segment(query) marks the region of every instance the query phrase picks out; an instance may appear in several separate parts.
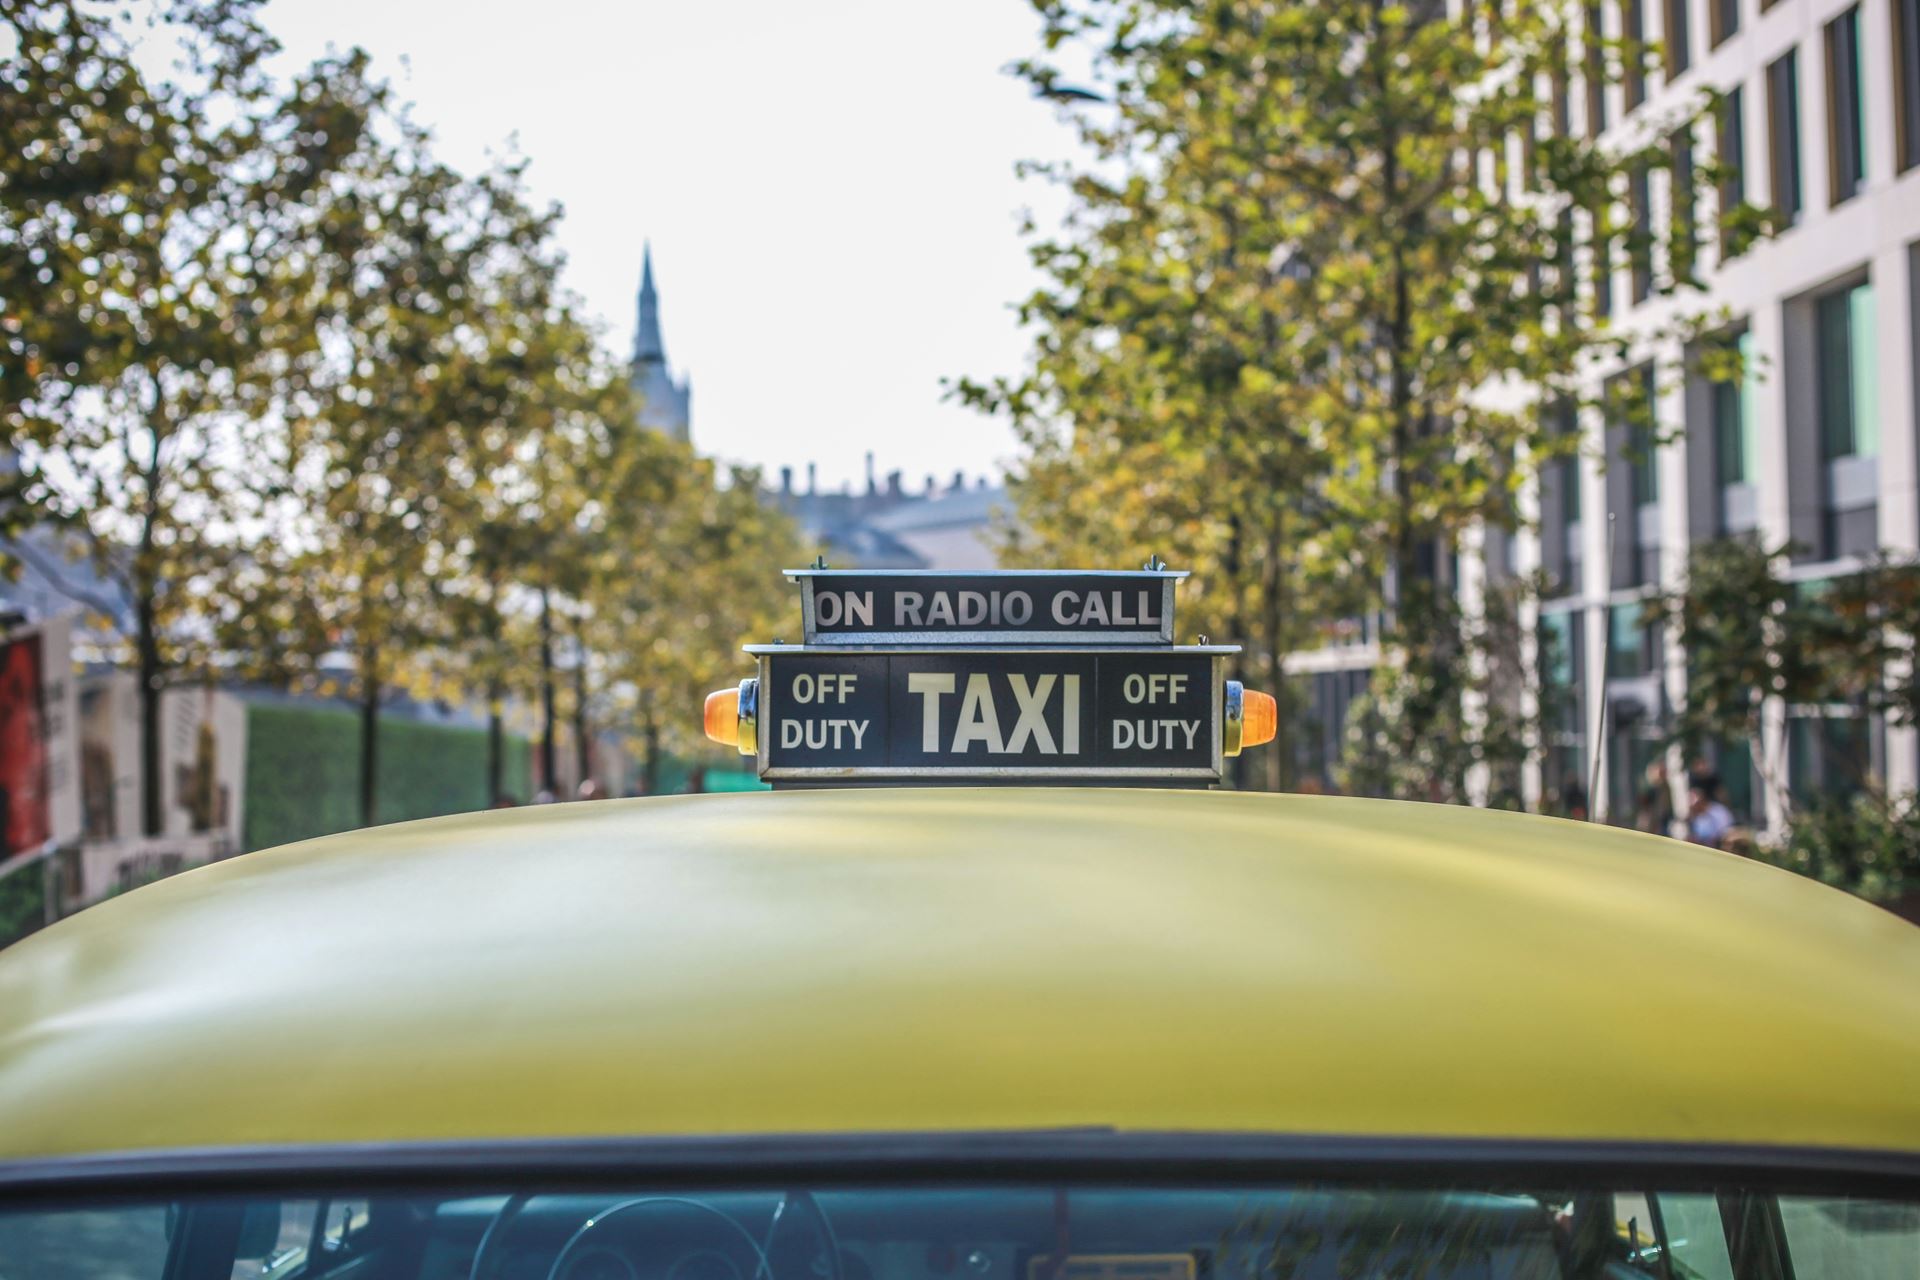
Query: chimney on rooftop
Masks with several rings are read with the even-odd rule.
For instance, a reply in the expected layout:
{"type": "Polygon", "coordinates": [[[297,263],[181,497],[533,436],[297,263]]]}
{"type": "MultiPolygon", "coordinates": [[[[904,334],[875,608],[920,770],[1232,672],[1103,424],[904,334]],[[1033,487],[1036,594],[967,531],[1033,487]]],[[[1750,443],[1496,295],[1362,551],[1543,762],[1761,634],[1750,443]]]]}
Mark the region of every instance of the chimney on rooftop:
{"type": "Polygon", "coordinates": [[[949,492],[963,492],[966,488],[966,480],[963,470],[955,470],[949,492]]]}
{"type": "Polygon", "coordinates": [[[924,496],[930,498],[936,495],[938,491],[936,478],[932,473],[928,473],[925,478],[925,483],[924,496]]]}
{"type": "Polygon", "coordinates": [[[887,490],[889,497],[897,500],[903,496],[903,471],[896,469],[888,473],[887,480],[887,490]]]}
{"type": "Polygon", "coordinates": [[[809,494],[817,493],[817,463],[809,462],[807,469],[807,485],[809,494]]]}
{"type": "Polygon", "coordinates": [[[780,488],[783,495],[792,495],[793,467],[788,465],[780,467],[781,484],[780,488]]]}
{"type": "Polygon", "coordinates": [[[870,449],[865,455],[866,487],[868,495],[876,494],[878,490],[875,467],[875,455],[870,449]]]}

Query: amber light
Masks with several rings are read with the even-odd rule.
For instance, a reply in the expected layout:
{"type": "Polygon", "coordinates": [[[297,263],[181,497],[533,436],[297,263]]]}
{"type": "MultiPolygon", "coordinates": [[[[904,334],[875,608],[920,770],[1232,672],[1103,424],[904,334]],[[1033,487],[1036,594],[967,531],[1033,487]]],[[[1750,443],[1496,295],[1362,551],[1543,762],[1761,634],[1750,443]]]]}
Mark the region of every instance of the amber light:
{"type": "Polygon", "coordinates": [[[1244,690],[1242,711],[1243,721],[1241,740],[1242,749],[1267,743],[1273,740],[1277,733],[1277,701],[1273,695],[1253,690],[1244,690]]]}
{"type": "Polygon", "coordinates": [[[713,692],[706,696],[704,707],[704,734],[714,742],[737,747],[739,743],[739,691],[736,687],[713,692]]]}

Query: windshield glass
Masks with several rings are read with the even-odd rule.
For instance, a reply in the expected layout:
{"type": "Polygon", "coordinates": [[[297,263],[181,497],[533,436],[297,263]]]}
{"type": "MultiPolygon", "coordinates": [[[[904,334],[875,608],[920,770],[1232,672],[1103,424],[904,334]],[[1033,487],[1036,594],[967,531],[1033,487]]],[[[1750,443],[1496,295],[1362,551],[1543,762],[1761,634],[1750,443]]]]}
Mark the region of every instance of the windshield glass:
{"type": "Polygon", "coordinates": [[[693,1193],[632,1188],[586,1193],[465,1195],[377,1194],[281,1199],[211,1198],[0,1210],[0,1278],[62,1280],[325,1276],[494,1280],[1231,1280],[1494,1277],[1659,1277],[1663,1280],[1812,1280],[1920,1276],[1920,1204],[1722,1192],[1394,1190],[1302,1186],[1214,1191],[980,1186],[941,1188],[693,1193]]]}

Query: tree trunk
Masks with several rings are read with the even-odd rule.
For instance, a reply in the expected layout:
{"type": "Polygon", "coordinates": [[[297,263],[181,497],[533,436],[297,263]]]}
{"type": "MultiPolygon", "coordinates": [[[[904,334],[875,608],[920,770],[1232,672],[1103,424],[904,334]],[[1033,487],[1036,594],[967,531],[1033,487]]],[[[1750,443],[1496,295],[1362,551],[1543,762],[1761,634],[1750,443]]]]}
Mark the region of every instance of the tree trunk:
{"type": "MultiPolygon", "coordinates": [[[[1228,540],[1223,556],[1223,569],[1231,590],[1229,633],[1224,639],[1229,643],[1244,644],[1248,635],[1246,595],[1243,558],[1244,520],[1236,509],[1228,515],[1228,540]]],[[[1229,762],[1233,786],[1238,790],[1246,790],[1250,786],[1252,771],[1250,758],[1244,752],[1229,762]]],[[[1247,678],[1244,656],[1236,656],[1232,661],[1233,678],[1245,683],[1247,678]]]]}
{"type": "Polygon", "coordinates": [[[592,766],[587,705],[588,685],[586,664],[587,654],[585,645],[576,631],[575,640],[574,693],[573,723],[578,781],[584,785],[592,776],[592,766]]]}
{"type": "Polygon", "coordinates": [[[540,590],[540,650],[542,717],[541,765],[542,787],[557,800],[555,743],[554,736],[556,727],[553,640],[550,593],[544,584],[540,590]]]}
{"type": "Polygon", "coordinates": [[[1286,556],[1284,503],[1276,502],[1273,507],[1263,576],[1265,580],[1263,623],[1268,682],[1276,702],[1276,736],[1271,745],[1272,762],[1270,772],[1274,791],[1291,791],[1295,785],[1293,765],[1294,740],[1284,662],[1285,656],[1284,635],[1286,619],[1288,570],[1286,556]]]}
{"type": "Polygon", "coordinates": [[[652,709],[649,705],[644,714],[643,727],[644,757],[642,778],[644,793],[651,796],[659,793],[659,755],[660,731],[652,709]]]}
{"type": "Polygon", "coordinates": [[[378,725],[381,688],[379,674],[379,651],[377,645],[369,645],[362,654],[360,724],[360,798],[361,826],[375,825],[378,787],[378,725]]]}
{"type": "Polygon", "coordinates": [[[487,766],[487,794],[489,804],[498,801],[504,794],[504,752],[503,697],[500,680],[496,677],[490,680],[487,691],[488,709],[487,766]]]}
{"type": "Polygon", "coordinates": [[[138,596],[136,605],[138,685],[141,730],[140,743],[140,766],[142,805],[142,831],[148,838],[164,835],[165,815],[162,766],[161,716],[164,676],[159,649],[153,592],[150,585],[142,578],[137,588],[138,596]]]}

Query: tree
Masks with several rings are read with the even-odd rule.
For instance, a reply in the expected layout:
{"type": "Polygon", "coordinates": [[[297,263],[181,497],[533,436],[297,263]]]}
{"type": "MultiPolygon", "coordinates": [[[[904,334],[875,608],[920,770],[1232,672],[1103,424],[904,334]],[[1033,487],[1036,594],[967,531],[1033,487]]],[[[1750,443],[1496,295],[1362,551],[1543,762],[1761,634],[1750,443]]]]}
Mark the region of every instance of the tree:
{"type": "Polygon", "coordinates": [[[206,655],[197,601],[232,567],[241,534],[272,495],[278,402],[290,370],[315,348],[307,240],[330,180],[370,144],[366,126],[377,99],[357,54],[325,60],[283,88],[260,69],[273,44],[255,22],[249,0],[154,5],[154,29],[181,47],[178,78],[152,82],[134,64],[119,20],[81,6],[20,0],[5,15],[22,53],[7,64],[8,92],[0,93],[5,200],[0,202],[0,325],[7,361],[0,402],[17,468],[0,497],[7,525],[60,528],[116,595],[102,612],[123,636],[138,680],[144,832],[163,830],[159,705],[164,688],[206,655]]]}
{"type": "MultiPolygon", "coordinates": [[[[1692,127],[1709,102],[1654,123],[1628,146],[1604,146],[1559,124],[1576,46],[1585,78],[1614,84],[1647,50],[1584,37],[1576,5],[1468,6],[1451,18],[1439,0],[1240,0],[1199,7],[1173,0],[1035,0],[1049,49],[1072,43],[1090,54],[1103,102],[1060,93],[1061,72],[1045,59],[1020,68],[1039,93],[1068,97],[1096,166],[1047,170],[1071,185],[1072,211],[1064,231],[1033,249],[1049,283],[1022,310],[1037,331],[1033,371],[1015,384],[965,389],[981,405],[1009,413],[1035,448],[1016,488],[1028,526],[1045,538],[1082,521],[1099,466],[1165,452],[1181,459],[1152,480],[1192,486],[1170,503],[1215,512],[1198,572],[1226,579],[1233,635],[1261,637],[1271,663],[1341,615],[1377,615],[1387,666],[1432,691],[1471,639],[1440,567],[1471,527],[1515,528],[1531,469],[1576,446],[1540,409],[1549,402],[1644,420],[1651,404],[1640,379],[1597,387],[1594,373],[1657,334],[1616,330],[1582,266],[1591,258],[1648,265],[1647,287],[1681,295],[1696,288],[1691,199],[1673,199],[1674,227],[1655,228],[1641,177],[1671,167],[1668,131],[1692,127]]],[[[1392,744],[1425,742],[1450,710],[1444,697],[1393,698],[1392,744]]],[[[1451,793],[1457,780],[1430,778],[1400,784],[1451,793]]],[[[1701,197],[1719,172],[1704,164],[1691,171],[1701,197]]]]}
{"type": "Polygon", "coordinates": [[[475,493],[484,490],[527,402],[514,368],[523,329],[504,323],[515,315],[543,315],[555,267],[546,244],[554,213],[528,209],[512,168],[467,180],[432,159],[424,135],[397,121],[398,142],[366,159],[337,193],[329,212],[317,364],[290,410],[294,446],[285,477],[300,497],[299,519],[286,538],[296,554],[285,579],[311,600],[325,640],[314,661],[335,650],[351,654],[361,718],[360,793],[363,822],[376,821],[379,711],[386,689],[398,678],[430,672],[425,656],[447,640],[447,593],[462,569],[475,493]]]}
{"type": "Polygon", "coordinates": [[[1776,571],[1795,550],[1790,544],[1769,548],[1749,538],[1724,538],[1693,548],[1683,583],[1648,603],[1648,621],[1666,626],[1687,653],[1686,693],[1672,721],[1672,740],[1693,754],[1711,743],[1745,742],[1765,785],[1784,809],[1792,804],[1783,769],[1783,744],[1767,738],[1765,710],[1769,699],[1792,708],[1852,707],[1861,715],[1884,714],[1895,726],[1920,723],[1920,682],[1913,663],[1913,638],[1920,629],[1920,565],[1884,556],[1854,572],[1814,584],[1789,582],[1776,571]]]}
{"type": "Polygon", "coordinates": [[[619,502],[608,509],[605,545],[609,554],[595,578],[590,625],[607,660],[609,695],[639,731],[645,790],[658,791],[660,758],[668,747],[705,750],[699,709],[706,693],[737,681],[753,669],[738,646],[751,640],[798,637],[798,593],[768,567],[796,567],[810,560],[790,519],[761,499],[759,473],[747,468],[722,468],[684,445],[644,432],[645,447],[630,454],[626,469],[637,477],[620,488],[638,487],[643,476],[672,477],[663,501],[619,502]]]}

